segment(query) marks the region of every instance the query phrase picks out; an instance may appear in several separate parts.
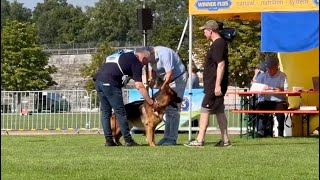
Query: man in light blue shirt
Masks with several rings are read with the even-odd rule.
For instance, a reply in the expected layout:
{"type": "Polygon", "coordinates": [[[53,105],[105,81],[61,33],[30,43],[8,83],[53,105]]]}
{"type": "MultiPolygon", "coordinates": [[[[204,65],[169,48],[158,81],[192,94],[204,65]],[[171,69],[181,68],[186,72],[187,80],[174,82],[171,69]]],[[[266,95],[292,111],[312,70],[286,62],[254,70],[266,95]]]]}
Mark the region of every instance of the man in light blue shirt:
{"type": "MultiPolygon", "coordinates": [[[[265,73],[261,74],[259,78],[257,78],[257,83],[261,83],[266,85],[264,89],[264,90],[269,91],[284,91],[284,83],[286,78],[287,78],[286,74],[280,71],[279,68],[279,60],[268,56],[265,62],[267,69],[267,73],[265,73]]],[[[271,95],[261,95],[258,100],[257,108],[255,109],[260,110],[286,110],[288,107],[288,103],[287,96],[284,94],[273,94],[271,95]]],[[[279,125],[278,126],[278,136],[283,136],[284,126],[285,115],[283,114],[276,114],[277,120],[279,125]]],[[[273,136],[272,135],[272,127],[270,127],[269,131],[269,135],[273,136]]],[[[268,123],[266,119],[264,119],[264,123],[268,123]]],[[[268,133],[264,132],[264,136],[268,135],[268,133]]]]}
{"type": "MultiPolygon", "coordinates": [[[[160,88],[162,88],[164,84],[170,84],[170,87],[174,89],[179,97],[183,99],[183,97],[188,78],[188,73],[185,67],[177,53],[171,49],[166,47],[160,46],[150,47],[148,48],[150,52],[151,56],[149,61],[151,66],[152,71],[151,78],[149,86],[152,88],[153,87],[155,78],[157,77],[161,78],[164,82],[160,88]]],[[[180,121],[180,116],[181,104],[179,104],[177,108],[170,106],[166,109],[165,118],[165,126],[164,137],[158,143],[158,145],[175,145],[178,137],[178,132],[180,121]]]]}

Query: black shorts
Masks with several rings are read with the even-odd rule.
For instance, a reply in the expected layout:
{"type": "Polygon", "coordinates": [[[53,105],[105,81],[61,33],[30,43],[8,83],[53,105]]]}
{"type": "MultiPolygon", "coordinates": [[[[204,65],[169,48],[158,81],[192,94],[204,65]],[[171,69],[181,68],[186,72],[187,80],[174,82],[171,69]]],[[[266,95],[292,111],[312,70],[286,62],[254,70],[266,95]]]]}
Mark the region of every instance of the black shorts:
{"type": "Polygon", "coordinates": [[[225,108],[224,101],[224,96],[217,96],[209,94],[210,95],[205,94],[204,99],[203,97],[201,112],[206,112],[211,114],[224,113],[225,108]]]}

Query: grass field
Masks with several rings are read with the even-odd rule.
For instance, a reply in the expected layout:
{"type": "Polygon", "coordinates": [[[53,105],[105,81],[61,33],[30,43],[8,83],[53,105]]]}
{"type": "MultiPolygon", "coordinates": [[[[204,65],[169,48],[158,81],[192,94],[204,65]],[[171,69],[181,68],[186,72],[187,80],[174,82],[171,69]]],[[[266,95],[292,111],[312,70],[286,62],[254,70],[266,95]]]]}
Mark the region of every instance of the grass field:
{"type": "MultiPolygon", "coordinates": [[[[189,148],[182,145],[188,138],[187,134],[179,135],[179,145],[172,147],[146,147],[145,137],[138,134],[133,136],[136,141],[144,145],[139,147],[104,147],[103,135],[63,135],[41,136],[1,136],[1,178],[6,180],[47,179],[77,179],[81,180],[110,179],[188,179],[192,180],[197,179],[273,179],[319,179],[319,137],[301,138],[264,138],[247,140],[236,135],[231,136],[233,146],[229,148],[219,148],[212,146],[219,139],[219,135],[208,135],[205,148],[189,148]]],[[[159,134],[155,138],[159,139],[163,136],[159,134]]]]}

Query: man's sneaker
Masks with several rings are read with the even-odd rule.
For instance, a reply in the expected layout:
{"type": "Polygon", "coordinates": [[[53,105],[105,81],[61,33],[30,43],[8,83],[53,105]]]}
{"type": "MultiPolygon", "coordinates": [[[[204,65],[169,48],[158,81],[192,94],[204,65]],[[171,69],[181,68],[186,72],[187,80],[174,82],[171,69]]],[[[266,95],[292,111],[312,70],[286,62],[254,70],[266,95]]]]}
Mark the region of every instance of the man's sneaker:
{"type": "Polygon", "coordinates": [[[177,145],[176,141],[174,140],[166,140],[168,141],[164,141],[160,146],[172,146],[177,145]]]}
{"type": "Polygon", "coordinates": [[[264,135],[265,135],[263,130],[259,130],[258,132],[257,130],[257,136],[260,137],[264,137],[264,135]]]}
{"type": "Polygon", "coordinates": [[[221,140],[214,146],[219,147],[231,147],[232,146],[230,141],[229,141],[225,143],[221,140]]]}
{"type": "Polygon", "coordinates": [[[132,140],[131,142],[125,142],[124,146],[139,146],[141,145],[132,140]]]}
{"type": "Polygon", "coordinates": [[[117,144],[113,141],[106,141],[105,146],[107,147],[114,146],[118,146],[118,144],[117,144]]]}
{"type": "Polygon", "coordinates": [[[284,135],[283,131],[278,131],[278,137],[284,137],[284,135]]]}
{"type": "Polygon", "coordinates": [[[162,145],[166,140],[166,138],[162,138],[157,144],[158,145],[162,145]]]}
{"type": "Polygon", "coordinates": [[[204,141],[200,142],[198,140],[194,140],[189,142],[185,144],[184,145],[184,146],[191,147],[203,147],[204,145],[204,141]]]}

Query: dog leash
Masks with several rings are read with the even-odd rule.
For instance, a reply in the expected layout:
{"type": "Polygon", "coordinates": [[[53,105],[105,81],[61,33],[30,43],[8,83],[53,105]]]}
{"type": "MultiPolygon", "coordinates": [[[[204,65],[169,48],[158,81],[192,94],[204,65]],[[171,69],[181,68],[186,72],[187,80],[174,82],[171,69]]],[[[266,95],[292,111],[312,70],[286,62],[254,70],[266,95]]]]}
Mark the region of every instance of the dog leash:
{"type": "Polygon", "coordinates": [[[185,71],[183,71],[183,72],[173,79],[172,82],[176,80],[178,78],[185,73],[187,72],[185,71]]]}

